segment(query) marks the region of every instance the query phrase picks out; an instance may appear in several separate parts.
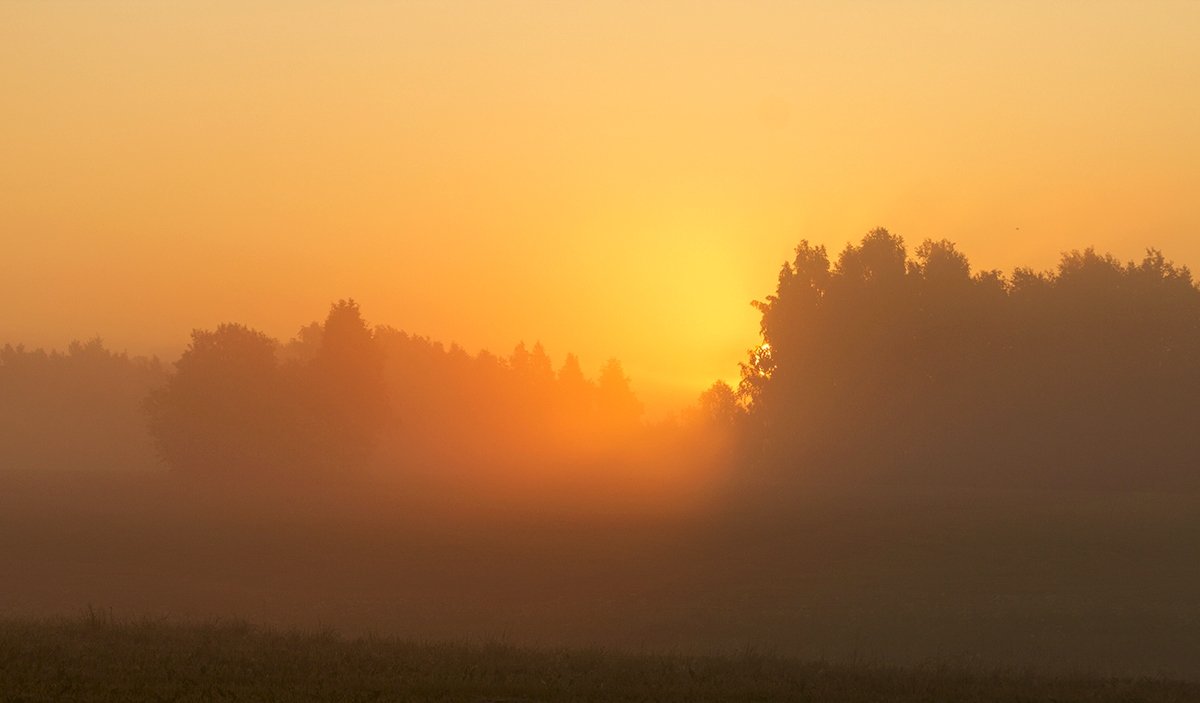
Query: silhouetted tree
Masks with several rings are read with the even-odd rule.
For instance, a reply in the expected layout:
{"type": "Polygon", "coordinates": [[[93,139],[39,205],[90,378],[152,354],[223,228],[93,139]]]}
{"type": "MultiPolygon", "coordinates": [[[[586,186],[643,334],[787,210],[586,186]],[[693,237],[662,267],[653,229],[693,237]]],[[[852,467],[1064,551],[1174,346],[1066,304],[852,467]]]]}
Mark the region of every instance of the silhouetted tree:
{"type": "Polygon", "coordinates": [[[192,333],[192,341],[176,364],[176,370],[164,387],[150,394],[147,403],[150,431],[163,458],[171,466],[190,473],[236,475],[279,468],[294,456],[294,441],[301,436],[291,392],[277,360],[278,343],[261,332],[238,324],[221,324],[215,331],[197,330],[192,333]]]}
{"type": "Polygon", "coordinates": [[[611,428],[618,429],[635,427],[640,419],[643,407],[633,392],[628,378],[625,374],[619,360],[611,359],[605,363],[600,373],[597,384],[597,400],[601,421],[611,428]]]}
{"type": "Polygon", "coordinates": [[[384,381],[384,358],[383,351],[362,316],[359,306],[352,299],[335,302],[321,328],[320,342],[312,359],[300,377],[307,382],[308,427],[317,443],[317,457],[332,468],[357,466],[364,462],[371,453],[388,418],[389,400],[384,381]]]}
{"type": "Polygon", "coordinates": [[[923,242],[910,260],[901,237],[874,229],[857,245],[848,245],[832,267],[824,249],[802,241],[793,260],[782,267],[775,293],[760,303],[762,341],[744,364],[739,396],[751,407],[752,430],[774,464],[813,474],[857,480],[1018,481],[1150,486],[1200,484],[1200,478],[1186,463],[1200,448],[1189,427],[1200,421],[1200,406],[1192,400],[1200,390],[1200,295],[1187,269],[1173,265],[1153,249],[1142,262],[1125,264],[1089,249],[1065,254],[1054,273],[1017,269],[1008,281],[996,270],[972,274],[968,259],[949,240],[923,242]]]}
{"type": "Polygon", "coordinates": [[[558,426],[569,444],[587,441],[596,421],[595,413],[596,387],[584,374],[577,357],[573,354],[568,354],[557,375],[557,404],[558,426]]]}
{"type": "Polygon", "coordinates": [[[702,422],[707,426],[732,429],[738,426],[742,420],[744,412],[738,398],[737,392],[725,381],[717,381],[708,389],[701,393],[698,400],[698,410],[702,422]]]}
{"type": "Polygon", "coordinates": [[[296,340],[284,347],[263,333],[237,324],[223,324],[214,331],[197,330],[165,386],[151,394],[147,402],[150,431],[164,459],[173,467],[194,474],[259,475],[273,473],[324,475],[363,468],[387,420],[388,400],[383,370],[384,354],[352,299],[335,302],[323,324],[303,327],[296,340]]]}

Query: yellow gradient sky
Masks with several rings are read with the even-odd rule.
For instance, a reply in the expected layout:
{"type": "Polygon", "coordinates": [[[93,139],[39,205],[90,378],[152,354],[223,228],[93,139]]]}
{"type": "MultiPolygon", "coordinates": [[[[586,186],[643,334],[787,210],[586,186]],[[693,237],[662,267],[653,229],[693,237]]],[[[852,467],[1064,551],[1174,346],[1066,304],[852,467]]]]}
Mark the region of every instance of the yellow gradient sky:
{"type": "Polygon", "coordinates": [[[757,338],[757,317],[747,302],[770,293],[778,267],[801,237],[840,247],[873,226],[886,226],[910,240],[950,237],[985,268],[1050,267],[1063,249],[1094,245],[1128,259],[1153,244],[1178,261],[1200,267],[1200,2],[385,2],[72,2],[9,0],[0,4],[0,341],[53,346],[98,333],[119,350],[174,353],[192,329],[235,319],[285,339],[340,297],[357,297],[370,319],[478,349],[509,350],[518,340],[541,340],[556,360],[575,350],[592,374],[609,355],[619,357],[653,411],[684,403],[715,378],[736,378],[736,364],[757,338]]]}

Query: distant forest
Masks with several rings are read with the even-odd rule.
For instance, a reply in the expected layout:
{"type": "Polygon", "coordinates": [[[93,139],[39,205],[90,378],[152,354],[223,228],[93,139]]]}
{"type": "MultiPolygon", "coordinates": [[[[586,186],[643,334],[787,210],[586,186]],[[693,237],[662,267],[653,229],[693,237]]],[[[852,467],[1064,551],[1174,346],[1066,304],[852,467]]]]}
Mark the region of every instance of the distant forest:
{"type": "Polygon", "coordinates": [[[1163,489],[1199,486],[1200,424],[1200,293],[1189,272],[1151,249],[1142,261],[1124,263],[1090,249],[1064,254],[1055,271],[973,272],[966,257],[949,241],[925,241],[910,254],[902,238],[879,228],[831,259],[824,247],[802,242],[780,272],[775,293],[755,305],[761,313],[761,339],[749,352],[738,388],[717,382],[678,418],[649,425],[620,363],[611,359],[593,380],[571,354],[556,366],[540,344],[501,357],[484,351],[475,354],[388,327],[371,327],[353,300],[335,302],[324,320],[303,327],[286,343],[237,323],[196,332],[175,364],[112,352],[97,339],[52,352],[8,345],[0,349],[0,462],[20,470],[164,467],[192,476],[333,476],[372,468],[402,473],[407,467],[510,465],[611,457],[621,447],[688,435],[734,473],[800,482],[981,484],[1163,489]]]}
{"type": "Polygon", "coordinates": [[[169,370],[160,361],[108,351],[99,339],[71,345],[65,353],[5,346],[0,352],[0,422],[5,428],[0,452],[10,467],[39,469],[143,468],[160,463],[185,474],[219,477],[318,476],[358,471],[369,465],[442,462],[498,464],[579,456],[599,451],[641,430],[642,409],[618,360],[608,360],[595,380],[587,377],[573,354],[556,369],[541,344],[519,344],[507,358],[484,351],[474,354],[388,327],[369,328],[354,300],[333,303],[326,319],[303,327],[285,344],[244,325],[231,323],[193,332],[190,344],[169,370]]]}

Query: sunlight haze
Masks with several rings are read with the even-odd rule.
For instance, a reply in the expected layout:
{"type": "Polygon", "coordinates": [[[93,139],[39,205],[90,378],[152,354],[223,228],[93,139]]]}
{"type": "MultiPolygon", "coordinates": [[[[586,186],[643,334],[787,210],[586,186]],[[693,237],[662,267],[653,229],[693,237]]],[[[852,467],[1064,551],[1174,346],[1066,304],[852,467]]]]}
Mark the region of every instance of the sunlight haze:
{"type": "Polygon", "coordinates": [[[505,355],[519,342],[542,342],[557,364],[574,351],[591,376],[610,357],[619,358],[652,414],[680,408],[716,379],[735,380],[747,350],[761,343],[753,300],[770,295],[775,274],[803,237],[836,250],[884,225],[914,246],[924,239],[953,239],[981,268],[1052,267],[1063,250],[1089,245],[1128,260],[1155,245],[1178,263],[1200,267],[1200,90],[1200,3],[871,3],[613,3],[16,2],[0,7],[0,341],[52,347],[100,334],[110,347],[175,359],[192,329],[237,320],[286,341],[340,298],[354,296],[369,321],[505,355]]]}

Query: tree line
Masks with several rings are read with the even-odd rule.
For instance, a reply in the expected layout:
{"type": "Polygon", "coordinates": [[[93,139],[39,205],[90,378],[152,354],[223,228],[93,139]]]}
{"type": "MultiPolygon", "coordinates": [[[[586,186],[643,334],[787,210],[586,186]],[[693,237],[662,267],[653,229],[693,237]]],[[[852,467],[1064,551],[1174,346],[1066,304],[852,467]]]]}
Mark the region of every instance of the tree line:
{"type": "Polygon", "coordinates": [[[576,356],[569,354],[557,368],[539,342],[530,349],[522,342],[506,357],[484,351],[474,354],[386,326],[370,327],[353,299],[335,302],[324,320],[304,326],[285,343],[244,325],[229,322],[211,330],[195,330],[185,351],[170,368],[156,360],[109,352],[99,339],[71,345],[66,354],[8,346],[0,350],[0,419],[6,420],[0,452],[10,466],[42,469],[147,467],[156,458],[178,472],[198,476],[263,477],[341,476],[379,464],[401,469],[410,464],[484,461],[496,463],[569,458],[597,452],[640,431],[642,408],[619,361],[610,358],[594,380],[585,374],[576,356]]]}
{"type": "Polygon", "coordinates": [[[585,459],[600,461],[615,447],[657,441],[659,456],[686,446],[688,461],[703,453],[727,462],[731,474],[823,483],[917,483],[1165,489],[1200,486],[1200,473],[1193,469],[1200,444],[1200,293],[1189,270],[1152,249],[1139,261],[1123,262],[1090,249],[1065,253],[1054,270],[973,271],[968,258],[950,241],[926,241],[910,252],[902,238],[879,228],[831,258],[826,248],[803,240],[780,270],[774,294],[754,304],[761,313],[760,339],[742,364],[740,385],[713,384],[677,422],[650,426],[619,362],[610,359],[592,380],[572,354],[556,366],[541,345],[518,345],[510,354],[474,353],[389,327],[368,325],[355,301],[343,300],[284,343],[238,323],[196,332],[174,365],[112,352],[95,339],[55,353],[9,346],[0,349],[0,455],[7,465],[33,468],[149,466],[159,461],[186,475],[339,476],[371,465],[395,472],[445,466],[480,467],[585,459]]]}
{"type": "Polygon", "coordinates": [[[715,386],[706,397],[740,428],[744,455],[779,473],[828,481],[911,482],[1152,488],[1199,486],[1200,423],[1200,294],[1187,267],[1177,266],[1152,248],[1141,261],[1123,262],[1090,249],[1065,253],[1056,269],[1044,273],[1021,267],[1007,277],[995,270],[972,271],[967,257],[948,241],[925,241],[910,254],[902,238],[878,228],[831,260],[826,248],[803,240],[781,270],[774,294],[759,302],[761,343],[749,352],[738,389],[715,386]]]}
{"type": "Polygon", "coordinates": [[[133,357],[106,349],[99,337],[83,342],[72,342],[65,352],[31,349],[7,344],[0,349],[0,467],[45,471],[67,468],[106,469],[150,468],[156,464],[156,454],[147,429],[142,403],[152,390],[167,382],[168,369],[156,359],[133,357]]]}

